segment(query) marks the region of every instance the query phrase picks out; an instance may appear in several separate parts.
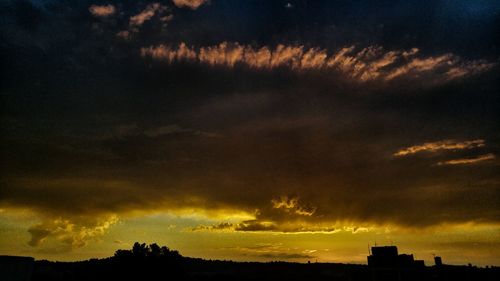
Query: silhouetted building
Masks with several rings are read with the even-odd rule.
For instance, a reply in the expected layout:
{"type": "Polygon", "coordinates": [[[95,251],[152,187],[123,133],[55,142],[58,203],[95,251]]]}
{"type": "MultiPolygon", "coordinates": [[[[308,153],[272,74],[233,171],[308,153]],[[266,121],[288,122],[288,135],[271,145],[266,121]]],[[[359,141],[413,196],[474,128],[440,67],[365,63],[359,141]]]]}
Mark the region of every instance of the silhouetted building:
{"type": "Polygon", "coordinates": [[[411,254],[398,254],[397,246],[383,246],[379,247],[371,247],[371,255],[368,256],[368,265],[375,267],[421,267],[425,265],[423,260],[414,260],[414,256],[411,254]]]}
{"type": "Polygon", "coordinates": [[[435,256],[434,259],[435,265],[438,266],[442,266],[442,260],[440,256],[435,256]]]}
{"type": "Polygon", "coordinates": [[[388,267],[393,266],[397,264],[398,255],[398,251],[396,246],[383,246],[381,247],[372,247],[371,250],[372,251],[372,255],[368,256],[368,265],[370,266],[383,267],[388,267]]]}
{"type": "Polygon", "coordinates": [[[400,256],[399,254],[397,261],[397,265],[403,267],[410,267],[414,265],[415,259],[414,261],[414,257],[411,253],[411,255],[407,254],[401,254],[400,256]]]}
{"type": "Polygon", "coordinates": [[[30,257],[8,256],[0,256],[0,280],[5,281],[26,281],[30,280],[33,271],[34,263],[34,258],[30,257]]]}
{"type": "Polygon", "coordinates": [[[396,246],[376,246],[371,248],[372,254],[373,256],[382,257],[394,257],[398,256],[398,250],[396,246]]]}
{"type": "Polygon", "coordinates": [[[414,260],[414,266],[417,267],[422,268],[420,267],[425,267],[425,263],[424,260],[414,260]]]}

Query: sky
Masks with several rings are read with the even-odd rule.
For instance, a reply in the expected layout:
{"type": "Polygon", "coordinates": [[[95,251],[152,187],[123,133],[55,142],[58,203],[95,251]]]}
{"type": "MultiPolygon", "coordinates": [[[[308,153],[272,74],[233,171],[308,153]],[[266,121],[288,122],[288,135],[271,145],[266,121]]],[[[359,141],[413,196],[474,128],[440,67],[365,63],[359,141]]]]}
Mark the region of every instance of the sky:
{"type": "Polygon", "coordinates": [[[431,265],[434,254],[442,256],[445,264],[500,265],[500,15],[499,1],[417,1],[199,0],[138,1],[2,0],[0,4],[0,100],[0,254],[31,256],[42,259],[70,261],[111,256],[118,249],[128,249],[136,241],[166,245],[186,256],[243,261],[344,262],[365,264],[369,245],[395,245],[431,265]]]}

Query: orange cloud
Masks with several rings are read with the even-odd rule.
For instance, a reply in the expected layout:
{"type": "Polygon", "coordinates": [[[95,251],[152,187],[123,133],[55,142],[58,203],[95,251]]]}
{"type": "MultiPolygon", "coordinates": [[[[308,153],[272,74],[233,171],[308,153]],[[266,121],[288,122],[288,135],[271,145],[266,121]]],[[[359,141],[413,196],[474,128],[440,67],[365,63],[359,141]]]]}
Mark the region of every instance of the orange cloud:
{"type": "Polygon", "coordinates": [[[130,35],[130,32],[128,30],[124,30],[122,31],[118,31],[120,32],[116,33],[116,36],[119,37],[123,39],[129,39],[130,35]]]}
{"type": "Polygon", "coordinates": [[[130,18],[130,25],[133,26],[141,26],[145,22],[152,18],[155,14],[166,11],[167,7],[162,5],[158,3],[153,3],[148,5],[145,9],[138,14],[130,18]]]}
{"type": "Polygon", "coordinates": [[[112,15],[115,14],[116,10],[116,8],[112,5],[101,5],[103,6],[96,5],[92,5],[89,7],[89,11],[93,16],[98,17],[107,17],[112,15]]]}
{"type": "Polygon", "coordinates": [[[438,83],[480,73],[490,69],[495,65],[482,60],[465,61],[459,57],[450,53],[437,56],[417,57],[419,50],[415,48],[404,51],[385,51],[380,47],[371,46],[357,51],[354,46],[343,48],[329,55],[326,49],[314,48],[304,48],[304,46],[288,46],[280,44],[273,48],[266,46],[257,48],[247,45],[242,45],[238,43],[223,42],[218,45],[197,48],[189,47],[184,43],[180,43],[178,47],[173,47],[166,45],[153,46],[142,48],[140,52],[142,56],[174,63],[178,61],[184,61],[212,65],[220,65],[232,68],[236,65],[242,65],[256,69],[263,69],[288,68],[294,71],[321,70],[336,70],[356,81],[364,82],[373,81],[390,81],[398,79],[415,79],[427,76],[426,81],[438,83]],[[428,77],[432,73],[432,79],[428,77]]]}
{"type": "Polygon", "coordinates": [[[208,0],[173,0],[174,5],[180,8],[189,8],[195,10],[205,3],[208,3],[208,0]]]}

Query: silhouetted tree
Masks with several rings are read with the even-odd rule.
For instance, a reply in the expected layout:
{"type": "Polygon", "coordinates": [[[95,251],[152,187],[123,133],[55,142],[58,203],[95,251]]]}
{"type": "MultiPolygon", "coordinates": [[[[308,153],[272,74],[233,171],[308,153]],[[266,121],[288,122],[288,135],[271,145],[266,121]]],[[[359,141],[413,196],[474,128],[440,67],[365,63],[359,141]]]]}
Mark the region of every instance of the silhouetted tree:
{"type": "Polygon", "coordinates": [[[168,256],[168,255],[170,251],[170,249],[168,247],[164,246],[162,246],[161,249],[161,255],[164,256],[168,256]]]}
{"type": "Polygon", "coordinates": [[[149,245],[150,251],[149,256],[150,256],[154,258],[160,257],[162,253],[161,252],[161,248],[155,243],[149,245]]]}
{"type": "Polygon", "coordinates": [[[141,244],[137,242],[135,242],[132,249],[132,252],[135,257],[147,257],[150,251],[149,247],[144,243],[141,244]]]}
{"type": "Polygon", "coordinates": [[[131,259],[135,258],[146,259],[171,259],[169,260],[175,259],[182,258],[178,251],[171,250],[166,246],[160,246],[155,243],[148,245],[144,243],[135,242],[131,250],[126,250],[120,249],[115,252],[114,257],[118,259],[131,259]]]}
{"type": "Polygon", "coordinates": [[[116,251],[114,255],[115,258],[125,259],[133,257],[133,255],[132,251],[128,250],[124,250],[120,249],[116,251]]]}

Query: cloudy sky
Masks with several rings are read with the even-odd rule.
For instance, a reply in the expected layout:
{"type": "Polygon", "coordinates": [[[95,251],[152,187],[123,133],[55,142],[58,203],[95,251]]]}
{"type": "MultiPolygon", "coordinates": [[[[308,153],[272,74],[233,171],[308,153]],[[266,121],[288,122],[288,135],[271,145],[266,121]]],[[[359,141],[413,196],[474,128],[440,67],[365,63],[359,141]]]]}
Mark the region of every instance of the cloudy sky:
{"type": "Polygon", "coordinates": [[[441,255],[445,263],[500,264],[500,2],[487,0],[425,1],[192,0],[136,1],[4,0],[0,2],[1,109],[0,206],[0,254],[25,255],[56,260],[73,260],[110,256],[117,248],[129,248],[134,241],[165,244],[185,255],[212,259],[365,262],[368,244],[394,244],[431,264],[432,254],[441,255]]]}

